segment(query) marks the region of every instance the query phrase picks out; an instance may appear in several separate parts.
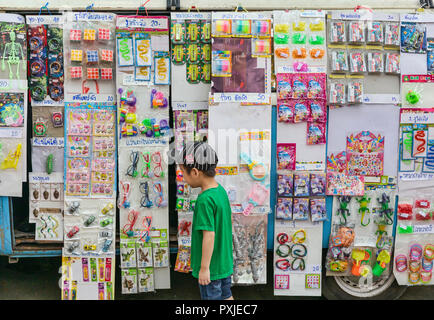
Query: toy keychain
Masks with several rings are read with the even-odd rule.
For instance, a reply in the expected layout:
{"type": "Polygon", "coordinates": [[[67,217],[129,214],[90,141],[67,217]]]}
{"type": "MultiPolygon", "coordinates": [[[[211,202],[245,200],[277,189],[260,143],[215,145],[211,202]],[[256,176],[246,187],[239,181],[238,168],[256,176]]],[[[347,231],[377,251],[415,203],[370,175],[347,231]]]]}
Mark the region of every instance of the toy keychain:
{"type": "Polygon", "coordinates": [[[243,161],[247,163],[249,170],[250,175],[254,180],[259,181],[264,181],[267,176],[267,170],[264,164],[263,163],[259,163],[255,161],[252,161],[249,156],[245,153],[244,152],[240,154],[240,157],[243,161]]]}

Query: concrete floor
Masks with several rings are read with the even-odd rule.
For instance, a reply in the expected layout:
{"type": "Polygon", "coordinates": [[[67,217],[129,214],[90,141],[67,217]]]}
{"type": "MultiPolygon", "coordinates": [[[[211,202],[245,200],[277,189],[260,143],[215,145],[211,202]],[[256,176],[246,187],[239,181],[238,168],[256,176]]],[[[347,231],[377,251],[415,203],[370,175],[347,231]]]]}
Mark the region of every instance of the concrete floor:
{"type": "MultiPolygon", "coordinates": [[[[41,300],[56,300],[60,299],[61,292],[58,285],[60,277],[59,269],[61,262],[60,257],[48,258],[30,258],[20,259],[18,263],[9,265],[7,257],[2,256],[0,259],[0,300],[8,299],[13,300],[17,299],[28,300],[38,299],[41,300]]],[[[197,281],[189,274],[174,272],[172,267],[171,276],[172,289],[168,290],[159,290],[155,293],[146,294],[124,295],[120,294],[120,282],[116,281],[116,291],[115,295],[117,300],[142,300],[146,299],[151,300],[155,299],[170,300],[184,299],[182,300],[200,299],[197,281]],[[191,288],[191,290],[186,290],[186,288],[191,288]]],[[[273,289],[272,272],[268,272],[267,285],[245,286],[237,286],[232,288],[233,295],[237,299],[249,300],[292,299],[324,299],[324,297],[273,297],[273,289]]],[[[409,287],[400,299],[403,300],[419,300],[434,299],[434,286],[424,287],[409,287]]],[[[116,269],[116,280],[120,279],[120,268],[116,269]]],[[[269,254],[268,270],[271,271],[271,257],[269,254]]],[[[170,261],[174,262],[176,258],[173,254],[170,261]]]]}

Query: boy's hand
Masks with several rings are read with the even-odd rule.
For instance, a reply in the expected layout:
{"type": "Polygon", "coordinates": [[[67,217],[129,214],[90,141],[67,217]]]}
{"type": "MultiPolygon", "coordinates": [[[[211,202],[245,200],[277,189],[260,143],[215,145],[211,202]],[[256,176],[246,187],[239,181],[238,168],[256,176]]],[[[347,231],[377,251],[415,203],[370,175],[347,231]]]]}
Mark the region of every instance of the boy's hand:
{"type": "Polygon", "coordinates": [[[199,272],[199,278],[198,278],[200,286],[201,285],[207,285],[211,282],[210,279],[210,272],[209,268],[203,269],[205,268],[201,268],[199,272]]]}

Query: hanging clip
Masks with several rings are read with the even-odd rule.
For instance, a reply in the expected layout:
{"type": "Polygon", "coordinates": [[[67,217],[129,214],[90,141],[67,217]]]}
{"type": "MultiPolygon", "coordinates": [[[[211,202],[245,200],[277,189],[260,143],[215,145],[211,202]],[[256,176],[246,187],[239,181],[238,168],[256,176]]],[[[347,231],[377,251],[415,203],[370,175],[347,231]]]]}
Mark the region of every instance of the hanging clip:
{"type": "Polygon", "coordinates": [[[151,1],[149,0],[146,1],[146,2],[141,5],[137,8],[136,16],[138,16],[139,12],[139,10],[143,8],[145,10],[146,14],[147,17],[148,15],[148,13],[146,8],[146,4],[151,1]]]}
{"type": "Polygon", "coordinates": [[[48,6],[49,2],[47,2],[44,6],[40,6],[42,7],[40,8],[38,16],[40,16],[43,9],[45,9],[51,16],[51,13],[49,9],[48,10],[48,6]]]}
{"type": "Polygon", "coordinates": [[[93,6],[94,8],[94,3],[92,3],[92,4],[86,7],[86,10],[87,12],[94,11],[93,6]]]}

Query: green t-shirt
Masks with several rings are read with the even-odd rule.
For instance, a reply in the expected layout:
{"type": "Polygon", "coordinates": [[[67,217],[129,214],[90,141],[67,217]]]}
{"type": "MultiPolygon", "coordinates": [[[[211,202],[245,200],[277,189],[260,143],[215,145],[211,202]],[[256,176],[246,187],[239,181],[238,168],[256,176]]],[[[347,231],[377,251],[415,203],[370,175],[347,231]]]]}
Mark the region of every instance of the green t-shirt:
{"type": "Polygon", "coordinates": [[[210,280],[224,279],[233,273],[232,233],[232,217],[230,203],[225,189],[219,184],[218,187],[208,189],[202,192],[198,197],[196,203],[193,217],[191,247],[191,263],[192,273],[195,278],[198,278],[199,273],[201,266],[203,234],[203,230],[215,232],[214,246],[210,264],[210,280]]]}

